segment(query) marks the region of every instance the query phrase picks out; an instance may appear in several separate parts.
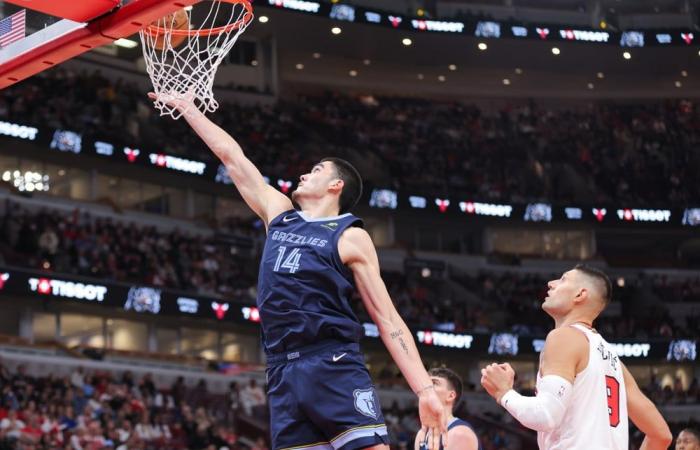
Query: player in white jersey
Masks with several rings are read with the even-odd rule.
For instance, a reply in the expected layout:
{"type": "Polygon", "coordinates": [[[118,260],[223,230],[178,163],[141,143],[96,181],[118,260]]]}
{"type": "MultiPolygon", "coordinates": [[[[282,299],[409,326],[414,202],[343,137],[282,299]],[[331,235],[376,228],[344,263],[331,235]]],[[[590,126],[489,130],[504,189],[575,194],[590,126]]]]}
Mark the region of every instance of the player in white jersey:
{"type": "Polygon", "coordinates": [[[542,307],[555,321],[555,329],[548,334],[540,359],[536,397],[525,397],[513,390],[514,372],[510,364],[492,364],[482,370],[482,386],[514,417],[525,426],[538,432],[538,442],[540,450],[628,450],[628,417],[646,435],[641,450],[667,449],[672,441],[672,435],[665,421],[653,403],[641,392],[632,376],[619,359],[613,347],[592,328],[593,322],[610,302],[612,286],[608,277],[600,270],[579,264],[559,279],[548,282],[548,292],[542,307]]]}

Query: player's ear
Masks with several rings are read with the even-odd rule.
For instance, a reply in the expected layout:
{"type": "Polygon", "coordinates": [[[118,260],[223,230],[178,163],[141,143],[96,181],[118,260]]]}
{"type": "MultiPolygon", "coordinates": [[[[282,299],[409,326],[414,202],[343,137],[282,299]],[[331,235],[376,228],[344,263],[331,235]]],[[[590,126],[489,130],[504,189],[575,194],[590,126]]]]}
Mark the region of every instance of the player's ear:
{"type": "Polygon", "coordinates": [[[580,288],[577,294],[574,299],[575,302],[580,302],[584,300],[588,297],[588,290],[585,288],[580,288]]]}
{"type": "Polygon", "coordinates": [[[330,183],[329,188],[334,191],[338,191],[338,192],[342,190],[344,186],[344,182],[343,180],[339,178],[334,178],[330,183]]]}
{"type": "Polygon", "coordinates": [[[452,390],[451,389],[448,393],[448,400],[456,400],[457,394],[456,396],[456,391],[452,390]]]}

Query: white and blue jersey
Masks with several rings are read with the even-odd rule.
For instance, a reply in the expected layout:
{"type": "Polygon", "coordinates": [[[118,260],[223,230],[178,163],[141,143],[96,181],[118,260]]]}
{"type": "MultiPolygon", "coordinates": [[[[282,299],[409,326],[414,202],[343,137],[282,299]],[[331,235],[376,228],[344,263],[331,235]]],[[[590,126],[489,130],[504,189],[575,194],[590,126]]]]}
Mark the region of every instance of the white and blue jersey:
{"type": "Polygon", "coordinates": [[[267,237],[260,265],[257,303],[261,319],[263,343],[267,358],[268,393],[273,450],[304,448],[308,450],[353,450],[379,444],[388,444],[387,431],[376,394],[359,348],[363,328],[351,308],[350,301],[354,288],[352,273],[342,262],[338,253],[338,240],[347,227],[362,226],[362,221],[350,213],[332,217],[309,219],[297,210],[290,210],[279,215],[269,223],[267,237]]]}

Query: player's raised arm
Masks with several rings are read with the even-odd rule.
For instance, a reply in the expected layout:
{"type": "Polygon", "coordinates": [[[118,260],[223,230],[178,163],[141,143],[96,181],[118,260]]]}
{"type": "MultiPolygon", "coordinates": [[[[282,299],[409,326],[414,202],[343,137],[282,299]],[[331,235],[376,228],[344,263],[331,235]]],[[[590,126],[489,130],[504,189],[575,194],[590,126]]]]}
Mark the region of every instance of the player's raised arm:
{"type": "Polygon", "coordinates": [[[163,101],[183,112],[183,116],[187,122],[225,166],[231,178],[245,202],[266,224],[275,217],[285,211],[292,209],[292,204],[289,198],[266,183],[262,175],[255,165],[246,157],[238,143],[226,132],[210,120],[186,99],[158,99],[154,93],[149,93],[149,98],[155,101],[163,101]]]}
{"type": "Polygon", "coordinates": [[[380,269],[376,250],[368,233],[360,228],[350,228],[342,234],[338,244],[338,250],[343,263],[352,270],[357,289],[370,316],[377,326],[382,340],[411,388],[419,396],[419,413],[422,426],[430,433],[429,449],[439,448],[439,438],[440,434],[444,445],[448,444],[446,417],[443,407],[434,390],[433,383],[423,364],[411,333],[395,308],[380,274],[380,269]]]}
{"type": "Polygon", "coordinates": [[[672,444],[673,437],[667,424],[654,404],[644,394],[639,388],[634,378],[623,364],[623,369],[627,398],[627,407],[630,420],[646,435],[640,450],[665,450],[672,444]]]}

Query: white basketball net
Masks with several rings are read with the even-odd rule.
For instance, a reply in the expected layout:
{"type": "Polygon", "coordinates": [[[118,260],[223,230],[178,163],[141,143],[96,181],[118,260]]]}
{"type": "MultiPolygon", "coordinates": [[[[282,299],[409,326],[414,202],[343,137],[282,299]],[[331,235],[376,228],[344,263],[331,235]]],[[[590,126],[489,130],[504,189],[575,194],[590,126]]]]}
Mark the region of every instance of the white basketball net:
{"type": "Polygon", "coordinates": [[[176,15],[166,16],[153,24],[160,28],[156,32],[153,27],[141,30],[140,34],[147,70],[157,97],[154,103],[161,116],[168,115],[177,120],[190,109],[181,111],[165,103],[170,99],[185,99],[192,100],[192,105],[203,112],[213,112],[220,106],[215,99],[212,91],[215,74],[220,64],[252,20],[252,16],[243,4],[216,0],[211,2],[211,6],[205,18],[203,9],[199,9],[195,18],[191,8],[185,11],[190,25],[189,35],[178,45],[173,46],[173,39],[179,39],[173,32],[176,25],[176,15]],[[208,29],[220,28],[220,33],[209,33],[208,29]],[[156,48],[157,43],[162,49],[156,48]]]}

